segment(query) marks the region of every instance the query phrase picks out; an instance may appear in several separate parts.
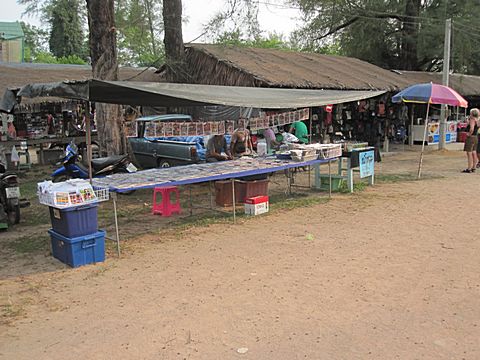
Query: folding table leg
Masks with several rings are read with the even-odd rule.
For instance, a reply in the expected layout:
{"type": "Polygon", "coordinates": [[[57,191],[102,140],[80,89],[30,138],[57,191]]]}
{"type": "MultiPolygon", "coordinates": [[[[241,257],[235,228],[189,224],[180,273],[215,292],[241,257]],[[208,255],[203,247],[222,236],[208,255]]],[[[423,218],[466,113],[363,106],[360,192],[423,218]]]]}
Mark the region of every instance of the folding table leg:
{"type": "Polygon", "coordinates": [[[118,225],[117,206],[116,202],[117,198],[117,193],[113,192],[112,195],[114,210],[115,226],[116,234],[117,252],[119,258],[120,256],[120,248],[119,229],[118,225]]]}
{"type": "Polygon", "coordinates": [[[232,195],[233,213],[233,222],[235,225],[236,221],[236,207],[235,190],[235,179],[232,179],[232,195]]]}

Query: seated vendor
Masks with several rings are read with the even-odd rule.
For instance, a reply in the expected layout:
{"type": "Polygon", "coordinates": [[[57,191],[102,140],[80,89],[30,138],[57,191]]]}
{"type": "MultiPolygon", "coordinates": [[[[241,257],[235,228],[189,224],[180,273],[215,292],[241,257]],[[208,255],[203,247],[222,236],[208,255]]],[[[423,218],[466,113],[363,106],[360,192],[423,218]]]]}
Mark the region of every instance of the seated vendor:
{"type": "Polygon", "coordinates": [[[253,155],[253,147],[249,131],[248,129],[236,129],[231,138],[230,147],[230,151],[233,157],[239,157],[247,155],[253,155]]]}
{"type": "Polygon", "coordinates": [[[307,126],[301,121],[296,121],[291,125],[289,133],[294,133],[294,134],[299,140],[302,143],[307,144],[308,142],[308,133],[307,126]]]}
{"type": "Polygon", "coordinates": [[[227,160],[231,160],[232,157],[225,138],[224,135],[214,135],[208,140],[206,150],[206,162],[214,162],[227,160]]]}
{"type": "Polygon", "coordinates": [[[270,127],[264,130],[263,135],[266,141],[267,145],[267,151],[270,152],[274,149],[278,149],[280,145],[280,141],[277,141],[275,133],[272,127],[273,127],[273,123],[270,122],[269,127],[270,125],[270,127]]]}

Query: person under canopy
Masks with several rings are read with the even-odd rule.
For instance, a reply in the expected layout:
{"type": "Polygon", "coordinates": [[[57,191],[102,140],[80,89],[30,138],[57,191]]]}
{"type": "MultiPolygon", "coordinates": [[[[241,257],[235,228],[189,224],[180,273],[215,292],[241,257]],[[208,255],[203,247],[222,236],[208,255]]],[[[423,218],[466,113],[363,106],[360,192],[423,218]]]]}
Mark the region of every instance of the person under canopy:
{"type": "Polygon", "coordinates": [[[239,157],[247,155],[253,155],[253,145],[251,140],[250,133],[248,129],[239,128],[235,130],[231,138],[230,145],[230,151],[233,157],[239,157]]]}
{"type": "Polygon", "coordinates": [[[308,131],[307,127],[304,123],[300,121],[295,121],[297,122],[292,123],[289,132],[294,134],[299,140],[302,143],[307,144],[308,142],[308,131]]]}
{"type": "Polygon", "coordinates": [[[208,140],[206,150],[206,162],[213,162],[229,160],[233,158],[229,149],[224,135],[214,135],[208,140]]]}

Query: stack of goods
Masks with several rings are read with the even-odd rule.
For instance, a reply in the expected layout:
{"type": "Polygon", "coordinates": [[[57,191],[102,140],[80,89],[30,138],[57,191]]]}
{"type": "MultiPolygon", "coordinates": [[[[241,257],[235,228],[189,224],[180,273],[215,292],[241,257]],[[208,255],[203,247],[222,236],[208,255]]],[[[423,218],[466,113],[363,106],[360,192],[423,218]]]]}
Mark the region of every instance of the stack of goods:
{"type": "Polygon", "coordinates": [[[307,145],[295,144],[289,144],[290,148],[290,152],[291,158],[295,161],[308,161],[316,159],[332,159],[341,156],[342,152],[342,148],[340,144],[311,144],[307,145]]]}
{"type": "Polygon", "coordinates": [[[292,160],[299,162],[308,161],[314,160],[318,158],[317,154],[316,149],[312,148],[306,148],[302,149],[296,149],[290,150],[290,153],[292,160]]]}
{"type": "Polygon", "coordinates": [[[347,141],[349,142],[344,142],[340,144],[343,148],[343,151],[348,152],[350,152],[358,149],[362,149],[368,147],[368,143],[366,142],[357,142],[347,141]]]}
{"type": "Polygon", "coordinates": [[[103,262],[105,258],[105,232],[98,229],[97,217],[98,207],[98,197],[88,181],[76,179],[60,183],[54,183],[47,181],[38,184],[38,194],[40,203],[49,206],[52,229],[48,231],[51,237],[52,253],[54,257],[71,266],[76,267],[90,263],[103,262]]]}

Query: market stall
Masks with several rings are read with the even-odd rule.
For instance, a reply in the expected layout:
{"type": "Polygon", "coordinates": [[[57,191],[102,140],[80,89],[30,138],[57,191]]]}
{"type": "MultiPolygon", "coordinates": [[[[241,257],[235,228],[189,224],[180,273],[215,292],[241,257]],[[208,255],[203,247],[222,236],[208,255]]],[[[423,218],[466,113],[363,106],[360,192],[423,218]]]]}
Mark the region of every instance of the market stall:
{"type": "MultiPolygon", "coordinates": [[[[108,189],[113,195],[114,213],[116,228],[116,238],[118,249],[120,249],[116,199],[115,193],[120,193],[134,190],[164,187],[169,186],[178,186],[229,179],[232,183],[232,192],[233,218],[234,224],[236,219],[235,196],[235,183],[238,178],[262,174],[272,173],[285,170],[288,172],[295,168],[310,166],[318,166],[321,164],[329,164],[333,161],[337,160],[340,152],[335,153],[331,152],[334,156],[327,158],[321,158],[315,157],[311,160],[297,161],[290,159],[280,159],[273,157],[244,158],[236,160],[213,163],[195,164],[181,167],[171,168],[152,169],[140,171],[130,174],[118,174],[110,175],[104,178],[97,178],[93,179],[93,186],[97,189],[108,189]]],[[[288,186],[292,185],[289,181],[288,186]]],[[[287,179],[291,178],[287,175],[287,179]]]]}
{"type": "MultiPolygon", "coordinates": [[[[252,119],[250,125],[253,129],[265,129],[272,123],[281,126],[305,119],[310,116],[309,107],[345,103],[369,98],[381,95],[386,91],[356,91],[284,89],[178,84],[89,80],[85,81],[25,85],[22,89],[8,90],[0,103],[0,110],[8,112],[12,110],[18,97],[33,97],[52,96],[77,99],[85,101],[87,109],[89,101],[144,106],[163,106],[178,107],[201,106],[209,104],[242,107],[255,107],[261,109],[275,109],[279,113],[252,119]]],[[[261,157],[203,164],[197,164],[169,169],[155,169],[142,171],[132,174],[115,174],[102,179],[90,179],[96,189],[107,189],[113,193],[113,203],[116,228],[116,239],[119,249],[119,236],[115,193],[138,189],[183,185],[231,178],[234,221],[235,221],[235,181],[240,177],[284,171],[290,174],[293,168],[315,166],[336,160],[341,154],[340,147],[336,147],[340,151],[329,149],[324,152],[321,148],[291,149],[291,159],[282,159],[267,157],[261,157]]],[[[154,128],[154,135],[169,136],[192,133],[205,135],[219,133],[221,129],[227,130],[229,122],[219,123],[196,123],[195,127],[169,124],[154,128]]],[[[89,138],[89,122],[87,122],[87,145],[91,148],[89,138]]],[[[91,150],[87,153],[91,164],[91,150]]]]}
{"type": "Polygon", "coordinates": [[[342,182],[345,181],[348,191],[352,193],[354,190],[354,171],[358,171],[361,179],[367,179],[369,185],[374,186],[374,173],[375,151],[374,147],[369,147],[367,143],[344,142],[340,144],[342,147],[342,154],[338,162],[338,169],[336,174],[321,174],[319,165],[314,166],[315,170],[315,188],[320,189],[325,189],[324,182],[328,180],[327,184],[330,188],[334,187],[336,191],[340,187],[342,182]],[[331,185],[333,180],[335,185],[331,185]]]}

